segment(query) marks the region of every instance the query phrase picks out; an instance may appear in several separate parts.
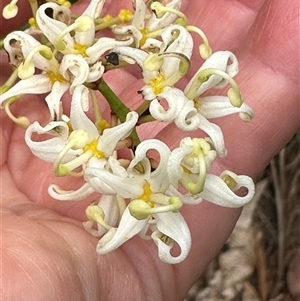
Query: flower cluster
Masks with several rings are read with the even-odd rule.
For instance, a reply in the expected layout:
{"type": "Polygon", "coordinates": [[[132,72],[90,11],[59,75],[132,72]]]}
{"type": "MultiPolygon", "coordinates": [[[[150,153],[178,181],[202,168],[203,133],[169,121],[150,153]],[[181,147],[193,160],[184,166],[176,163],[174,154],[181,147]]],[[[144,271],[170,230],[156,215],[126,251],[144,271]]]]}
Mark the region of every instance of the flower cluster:
{"type": "MultiPolygon", "coordinates": [[[[14,31],[6,36],[3,43],[13,69],[12,75],[0,89],[0,103],[12,120],[25,128],[25,141],[34,155],[53,164],[53,172],[58,177],[69,175],[82,178],[85,182],[80,188],[67,191],[57,185],[49,186],[49,195],[58,200],[81,200],[93,193],[99,193],[99,199],[86,208],[87,220],[84,224],[85,229],[99,238],[97,253],[103,254],[113,251],[136,234],[145,239],[152,239],[158,247],[158,255],[163,262],[178,263],[185,259],[191,247],[191,238],[188,226],[180,211],[183,206],[198,204],[204,199],[220,206],[239,207],[250,201],[254,193],[254,186],[252,178],[225,170],[219,176],[208,172],[217,158],[227,156],[222,129],[210,120],[237,112],[243,121],[250,121],[254,115],[252,109],[244,103],[238,86],[233,78],[238,72],[238,60],[230,50],[213,52],[204,33],[198,28],[189,24],[187,18],[181,10],[181,0],[157,1],[132,0],[132,11],[122,9],[116,17],[108,15],[102,16],[102,10],[105,0],[92,0],[80,16],[71,13],[71,4],[67,1],[47,2],[39,6],[37,1],[31,0],[33,15],[26,31],[14,31]],[[125,68],[136,63],[141,71],[140,75],[144,83],[137,92],[140,94],[140,106],[135,110],[128,107],[118,98],[103,79],[103,74],[117,68],[125,68]],[[49,122],[42,126],[38,121],[30,122],[26,116],[15,117],[10,110],[10,106],[25,94],[46,94],[45,101],[49,109],[49,122]],[[143,123],[152,121],[172,123],[187,135],[179,143],[177,148],[172,149],[163,141],[156,139],[139,140],[137,128],[143,123]],[[111,108],[111,120],[103,119],[96,91],[101,92],[111,108]],[[62,97],[66,92],[71,95],[70,113],[63,112],[62,97]],[[200,57],[193,60],[204,62],[194,74],[190,74],[191,56],[200,57]],[[200,130],[206,133],[206,137],[190,138],[188,134],[200,130]],[[203,42],[198,48],[194,47],[193,35],[199,35],[203,42]],[[174,256],[173,245],[181,249],[174,256]],[[246,193],[240,194],[240,187],[246,188],[246,193]],[[227,87],[226,95],[220,94],[227,87]],[[191,80],[178,82],[183,78],[191,80]],[[188,83],[182,88],[182,82],[188,83]]],[[[17,0],[13,0],[2,12],[6,19],[17,15],[17,0]]]]}

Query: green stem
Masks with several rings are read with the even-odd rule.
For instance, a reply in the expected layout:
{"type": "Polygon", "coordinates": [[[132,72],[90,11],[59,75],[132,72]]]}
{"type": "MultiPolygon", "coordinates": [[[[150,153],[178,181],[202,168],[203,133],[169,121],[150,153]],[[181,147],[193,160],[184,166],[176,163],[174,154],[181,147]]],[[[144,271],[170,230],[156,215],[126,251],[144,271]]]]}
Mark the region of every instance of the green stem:
{"type": "MultiPolygon", "coordinates": [[[[102,78],[97,88],[105,98],[108,103],[109,104],[111,109],[117,116],[122,123],[126,121],[126,117],[130,110],[116,95],[102,78]]],[[[137,146],[140,142],[138,135],[135,128],[134,128],[130,136],[133,140],[135,146],[137,146]]]]}

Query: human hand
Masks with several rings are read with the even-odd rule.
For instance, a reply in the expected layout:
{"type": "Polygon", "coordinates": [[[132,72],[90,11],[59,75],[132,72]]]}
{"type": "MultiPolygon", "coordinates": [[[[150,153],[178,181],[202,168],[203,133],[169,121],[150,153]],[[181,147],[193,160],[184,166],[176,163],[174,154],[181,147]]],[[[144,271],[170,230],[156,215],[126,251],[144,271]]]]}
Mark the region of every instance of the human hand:
{"type": "MultiPolygon", "coordinates": [[[[154,244],[134,238],[119,249],[107,255],[96,255],[95,248],[97,240],[82,229],[81,221],[85,220],[84,211],[91,199],[80,202],[61,202],[51,199],[47,193],[48,186],[55,181],[51,172],[51,166],[34,157],[23,142],[24,131],[14,125],[1,110],[2,123],[1,132],[2,145],[1,160],[3,235],[3,299],[45,300],[181,300],[191,285],[219,250],[232,230],[240,210],[224,208],[205,202],[183,210],[183,214],[191,230],[193,242],[190,254],[185,261],[175,266],[164,264],[157,257],[157,251],[154,244]]],[[[244,124],[235,116],[227,117],[217,123],[223,127],[228,156],[218,162],[221,171],[225,167],[238,173],[256,176],[293,135],[299,126],[298,64],[297,59],[299,13],[295,1],[249,1],[231,2],[201,1],[201,5],[185,1],[186,11],[190,23],[201,27],[209,38],[213,50],[224,49],[232,50],[238,56],[242,71],[236,76],[245,100],[257,114],[250,124],[244,124]],[[205,16],[203,20],[197,16],[205,16]]],[[[134,102],[131,92],[141,87],[142,80],[137,81],[134,75],[123,70],[117,75],[122,78],[125,89],[114,79],[114,73],[107,74],[107,81],[125,102],[134,102]]],[[[16,105],[15,114],[42,119],[48,115],[44,102],[36,96],[26,96],[16,105]]],[[[182,138],[172,126],[156,129],[159,136],[172,147],[182,138]]],[[[120,6],[107,5],[106,9],[118,10],[120,6]]],[[[71,186],[75,183],[67,183],[71,178],[66,178],[64,187],[71,186]]],[[[191,70],[198,68],[195,63],[191,70]]],[[[144,138],[149,134],[145,131],[144,138]]]]}

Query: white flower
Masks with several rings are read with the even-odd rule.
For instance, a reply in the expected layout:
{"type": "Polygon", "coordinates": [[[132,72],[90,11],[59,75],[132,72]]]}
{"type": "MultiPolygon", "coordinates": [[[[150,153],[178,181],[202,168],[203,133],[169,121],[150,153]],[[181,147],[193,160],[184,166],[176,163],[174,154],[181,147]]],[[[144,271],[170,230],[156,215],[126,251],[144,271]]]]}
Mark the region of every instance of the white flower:
{"type": "MultiPolygon", "coordinates": [[[[70,124],[60,121],[54,121],[43,127],[37,122],[29,126],[25,135],[25,141],[33,153],[38,157],[49,162],[53,162],[53,167],[54,173],[58,176],[64,176],[67,174],[84,175],[84,170],[87,165],[106,167],[109,158],[117,148],[127,147],[126,141],[121,141],[128,137],[136,123],[138,117],[137,113],[133,112],[128,113],[126,121],[112,128],[104,129],[102,135],[100,135],[97,127],[84,113],[83,108],[88,109],[88,89],[82,85],[76,87],[72,98],[70,120],[70,124]],[[43,141],[36,141],[32,140],[33,133],[44,134],[55,134],[59,136],[43,141]],[[83,172],[74,172],[74,170],[81,166],[83,172]],[[68,131],[71,124],[72,131],[68,131]]],[[[94,191],[89,183],[85,183],[82,187],[75,191],[65,191],[53,184],[49,188],[50,195],[61,200],[71,199],[75,200],[82,199],[94,191]]]]}
{"type": "Polygon", "coordinates": [[[93,42],[96,38],[95,33],[95,24],[94,19],[97,18],[103,6],[104,0],[95,0],[90,2],[90,4],[82,15],[76,19],[74,23],[69,26],[63,22],[50,17],[47,13],[50,9],[54,11],[60,7],[55,3],[46,3],[40,6],[37,12],[36,17],[37,24],[44,34],[54,46],[58,50],[64,54],[81,54],[90,65],[96,63],[103,54],[114,47],[125,45],[129,45],[132,43],[132,39],[128,39],[125,41],[116,41],[114,38],[102,37],[93,42]],[[73,30],[75,32],[74,36],[70,35],[73,30]]]}
{"type": "Polygon", "coordinates": [[[196,138],[192,139],[188,137],[182,140],[179,148],[173,150],[169,158],[168,167],[168,173],[170,181],[173,186],[169,188],[168,192],[179,197],[183,203],[191,204],[199,203],[204,199],[218,205],[228,207],[240,207],[244,205],[252,199],[254,195],[254,183],[250,177],[236,174],[226,170],[219,176],[214,175],[207,173],[216,157],[216,152],[212,150],[210,144],[202,138],[196,138]],[[247,188],[247,193],[242,196],[238,195],[234,192],[238,190],[242,187],[247,188]],[[179,184],[187,190],[189,193],[183,196],[178,190],[179,184]]]}
{"type": "Polygon", "coordinates": [[[119,47],[112,50],[120,56],[120,59],[132,64],[136,62],[142,68],[143,78],[146,85],[140,90],[140,92],[145,100],[153,101],[166,87],[172,87],[189,71],[189,60],[191,56],[193,47],[193,41],[191,36],[187,30],[183,27],[178,25],[171,25],[164,30],[161,35],[162,41],[160,45],[160,49],[158,53],[148,53],[142,50],[129,47],[119,47]]]}
{"type": "MultiPolygon", "coordinates": [[[[69,88],[72,90],[77,86],[85,82],[94,81],[95,72],[89,66],[85,59],[80,56],[72,54],[65,55],[60,63],[54,56],[50,48],[46,47],[29,35],[19,30],[8,35],[4,41],[4,46],[11,58],[11,61],[14,62],[13,57],[15,53],[14,47],[11,46],[11,41],[15,41],[19,45],[25,60],[19,64],[18,71],[19,75],[22,79],[6,92],[0,95],[1,104],[6,100],[14,96],[25,94],[39,94],[50,93],[45,99],[50,111],[52,119],[60,119],[62,114],[60,101],[62,96],[69,88]],[[42,70],[42,74],[34,74],[36,68],[42,70]]],[[[102,75],[103,71],[100,67],[96,78],[102,75]]]]}
{"type": "Polygon", "coordinates": [[[147,9],[147,4],[142,0],[133,0],[133,6],[135,10],[134,16],[132,21],[130,25],[121,25],[113,27],[113,31],[117,37],[127,38],[132,36],[134,39],[136,48],[148,48],[152,42],[152,48],[159,46],[158,40],[154,40],[155,37],[160,34],[160,30],[168,27],[177,19],[179,15],[181,16],[180,10],[181,4],[181,0],[175,0],[171,1],[165,5],[158,3],[152,3],[147,9]],[[148,18],[148,8],[151,9],[151,14],[150,18],[148,18]]]}
{"type": "Polygon", "coordinates": [[[238,72],[238,62],[236,56],[229,51],[217,51],[210,56],[203,64],[188,83],[184,91],[187,98],[193,100],[198,111],[201,115],[208,119],[213,118],[220,117],[235,113],[240,113],[240,116],[245,120],[253,118],[254,114],[252,109],[247,105],[243,103],[242,96],[238,87],[233,78],[238,72]],[[227,96],[212,95],[208,96],[202,96],[203,93],[210,89],[219,89],[224,88],[227,84],[231,85],[227,92],[227,96]]]}
{"type": "Polygon", "coordinates": [[[177,263],[183,260],[187,255],[190,249],[191,243],[191,239],[188,227],[183,218],[179,212],[182,204],[179,198],[166,195],[166,191],[170,185],[166,171],[170,150],[162,141],[151,139],[140,143],[136,149],[135,156],[132,160],[127,170],[128,174],[127,178],[120,178],[119,181],[115,175],[109,176],[107,171],[91,168],[86,168],[86,174],[92,174],[108,184],[120,197],[132,199],[123,214],[118,227],[112,227],[108,231],[100,240],[97,247],[97,253],[104,254],[110,252],[120,246],[130,238],[139,233],[145,234],[149,228],[152,232],[151,236],[158,246],[159,256],[163,261],[170,263],[177,263]],[[151,163],[147,156],[148,150],[156,150],[160,156],[159,163],[153,172],[151,170],[151,163]],[[170,252],[175,241],[182,251],[178,256],[172,256],[170,252]]]}

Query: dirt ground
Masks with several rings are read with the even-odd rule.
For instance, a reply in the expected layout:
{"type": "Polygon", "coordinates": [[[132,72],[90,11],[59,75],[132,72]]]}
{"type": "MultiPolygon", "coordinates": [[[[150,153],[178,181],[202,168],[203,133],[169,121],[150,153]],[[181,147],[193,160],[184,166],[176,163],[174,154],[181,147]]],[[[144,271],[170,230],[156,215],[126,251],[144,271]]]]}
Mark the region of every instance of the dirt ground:
{"type": "Polygon", "coordinates": [[[256,196],[244,209],[234,231],[216,259],[210,265],[205,273],[198,280],[190,290],[184,301],[300,301],[300,131],[272,161],[256,182],[256,196]]]}

